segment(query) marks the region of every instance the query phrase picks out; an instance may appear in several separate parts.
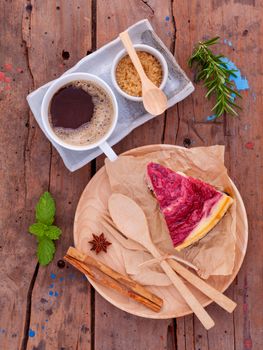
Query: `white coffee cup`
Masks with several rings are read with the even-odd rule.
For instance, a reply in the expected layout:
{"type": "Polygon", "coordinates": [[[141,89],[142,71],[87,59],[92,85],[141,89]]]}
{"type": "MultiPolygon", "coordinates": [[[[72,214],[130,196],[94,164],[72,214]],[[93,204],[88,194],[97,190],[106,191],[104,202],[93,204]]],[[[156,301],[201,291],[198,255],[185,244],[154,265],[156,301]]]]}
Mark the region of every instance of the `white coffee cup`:
{"type": "Polygon", "coordinates": [[[80,151],[89,150],[94,148],[99,147],[112,162],[118,158],[116,154],[109,145],[106,140],[108,139],[116,127],[118,115],[118,106],[116,98],[113,92],[109,86],[103,80],[96,76],[88,73],[80,73],[72,73],[64,75],[53,82],[48,89],[43,99],[41,107],[41,113],[43,125],[45,130],[50,138],[60,145],[66,148],[71,150],[80,151]],[[49,119],[49,109],[50,103],[55,93],[60,89],[66,85],[77,80],[82,81],[92,82],[106,92],[109,97],[110,97],[113,107],[112,125],[105,135],[98,141],[94,143],[85,145],[72,145],[64,141],[57,136],[53,130],[50,124],[49,119]]]}

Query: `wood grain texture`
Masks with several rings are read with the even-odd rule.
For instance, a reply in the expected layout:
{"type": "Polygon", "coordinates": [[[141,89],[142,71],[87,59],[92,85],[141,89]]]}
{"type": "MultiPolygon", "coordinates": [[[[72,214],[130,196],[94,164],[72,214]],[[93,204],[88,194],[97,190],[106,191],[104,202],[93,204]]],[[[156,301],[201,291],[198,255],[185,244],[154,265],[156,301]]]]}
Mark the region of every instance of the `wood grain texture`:
{"type": "MultiPolygon", "coordinates": [[[[67,264],[63,269],[56,264],[62,259],[68,247],[73,244],[72,227],[75,209],[79,197],[84,187],[90,178],[90,166],[88,165],[79,171],[71,173],[65,168],[61,159],[56,151],[52,149],[49,170],[49,188],[57,203],[56,223],[62,230],[62,237],[58,243],[55,257],[52,263],[46,268],[40,267],[36,279],[32,295],[31,313],[29,329],[36,333],[33,337],[29,335],[27,349],[33,348],[50,350],[57,349],[90,349],[90,321],[91,317],[90,308],[90,288],[84,277],[67,264]]],[[[30,20],[30,37],[29,58],[32,76],[34,77],[36,87],[54,78],[73,65],[91,49],[91,1],[79,1],[58,3],[57,1],[32,2],[32,8],[30,20]]]]}
{"type": "Polygon", "coordinates": [[[35,85],[30,70],[28,56],[27,39],[25,29],[21,26],[22,20],[30,16],[30,12],[21,1],[0,2],[0,21],[1,25],[0,36],[0,69],[1,73],[0,88],[1,133],[0,137],[1,177],[0,185],[1,201],[1,214],[0,273],[0,307],[1,311],[0,324],[1,331],[0,336],[0,349],[22,349],[27,336],[27,319],[31,290],[38,267],[35,256],[35,239],[28,234],[28,226],[34,219],[34,205],[40,193],[48,186],[49,178],[50,149],[41,132],[31,118],[25,98],[28,93],[35,85]]]}
{"type": "Polygon", "coordinates": [[[260,120],[262,113],[262,93],[260,89],[262,78],[262,58],[261,54],[262,46],[262,4],[258,1],[196,1],[188,2],[174,1],[174,12],[177,31],[176,36],[176,55],[180,64],[186,71],[189,77],[193,79],[193,74],[187,67],[187,60],[195,43],[208,37],[221,36],[221,43],[218,47],[218,52],[222,52],[237,65],[241,72],[249,81],[250,89],[242,92],[243,98],[241,102],[243,108],[239,120],[228,116],[214,122],[206,122],[207,116],[211,115],[210,108],[212,104],[204,100],[204,89],[198,85],[194,93],[168,112],[165,137],[165,142],[173,141],[180,145],[191,146],[201,146],[218,143],[227,145],[226,162],[231,177],[237,185],[245,202],[250,225],[249,229],[250,237],[247,256],[238,277],[226,293],[237,302],[238,306],[233,316],[227,315],[223,316],[223,311],[214,305],[207,308],[216,322],[216,327],[206,334],[197,326],[197,322],[191,316],[177,320],[177,336],[178,346],[185,344],[185,349],[219,349],[219,348],[240,350],[247,349],[261,349],[263,340],[261,331],[263,322],[262,315],[257,310],[262,309],[262,300],[260,296],[263,286],[262,281],[257,276],[262,276],[262,263],[259,255],[255,254],[256,250],[262,251],[262,240],[257,233],[262,231],[262,221],[259,214],[260,209],[258,205],[262,200],[262,191],[255,190],[262,181],[262,161],[260,157],[262,150],[262,124],[260,120]],[[171,131],[171,126],[176,128],[176,138],[171,131]]]}
{"type": "MultiPolygon", "coordinates": [[[[0,2],[0,102],[2,127],[0,133],[1,174],[0,191],[2,200],[0,216],[1,230],[0,259],[0,349],[90,349],[157,349],[202,350],[211,349],[240,350],[263,349],[262,289],[262,238],[262,166],[262,82],[262,3],[258,0],[195,0],[191,1],[167,0],[132,0],[125,3],[119,0],[27,1],[14,0],[0,2]],[[223,118],[215,122],[206,122],[211,104],[204,100],[202,86],[198,86],[192,95],[167,112],[166,116],[158,117],[136,130],[114,147],[118,153],[141,145],[163,142],[187,146],[209,145],[215,143],[226,144],[226,164],[246,203],[250,225],[250,237],[247,257],[238,277],[226,293],[239,304],[233,318],[215,305],[207,307],[218,325],[208,333],[202,329],[199,322],[191,316],[171,321],[161,321],[147,320],[130,315],[116,309],[96,294],[96,303],[90,306],[90,289],[81,276],[69,268],[59,269],[56,264],[72,241],[71,230],[75,207],[80,193],[90,178],[91,169],[90,165],[72,175],[67,171],[57,153],[50,146],[29,111],[25,98],[29,91],[58,76],[88,52],[103,45],[136,21],[143,18],[148,18],[159,35],[173,52],[176,36],[176,55],[180,64],[192,80],[194,76],[186,66],[186,61],[197,41],[208,36],[220,35],[226,42],[219,47],[237,66],[249,81],[250,89],[243,92],[243,110],[240,119],[223,118]],[[46,269],[39,269],[35,257],[35,239],[26,233],[28,225],[34,218],[33,208],[40,194],[49,187],[57,202],[57,223],[62,227],[64,238],[58,245],[58,249],[54,262],[46,269]],[[91,306],[96,307],[94,323],[90,324],[91,306]],[[90,334],[95,321],[95,336],[90,334]],[[29,328],[35,333],[28,337],[29,328]],[[49,294],[54,283],[53,296],[49,294]]],[[[103,164],[103,156],[97,160],[97,169],[103,164]]]]}
{"type": "Polygon", "coordinates": [[[106,350],[111,349],[117,350],[130,349],[146,350],[153,349],[167,349],[167,344],[174,342],[174,334],[167,331],[172,325],[172,321],[164,321],[148,320],[123,312],[112,306],[101,297],[100,295],[96,294],[96,309],[95,320],[96,324],[95,331],[95,345],[94,349],[106,350]],[[99,305],[104,307],[99,309],[99,305]]]}
{"type": "MultiPolygon", "coordinates": [[[[156,349],[160,350],[165,349],[175,343],[173,328],[173,322],[168,320],[163,321],[147,320],[130,315],[115,308],[96,294],[95,313],[95,348],[103,350],[110,349],[116,350],[126,348],[142,350],[145,349],[156,349]],[[110,339],[110,343],[105,342],[105,338],[110,339]],[[99,336],[105,333],[105,337],[99,336]]],[[[100,47],[117,36],[118,34],[137,21],[145,18],[149,19],[158,34],[168,47],[173,47],[174,27],[172,22],[166,24],[165,17],[167,16],[171,17],[171,1],[167,0],[162,1],[161,7],[159,0],[144,1],[132,0],[124,3],[118,0],[107,1],[103,0],[98,0],[96,21],[97,25],[97,47],[100,47]]],[[[150,121],[134,131],[123,140],[117,144],[114,148],[117,153],[142,145],[162,142],[165,119],[164,114],[150,121]]],[[[97,159],[96,163],[98,170],[104,163],[104,155],[97,159]]]]}

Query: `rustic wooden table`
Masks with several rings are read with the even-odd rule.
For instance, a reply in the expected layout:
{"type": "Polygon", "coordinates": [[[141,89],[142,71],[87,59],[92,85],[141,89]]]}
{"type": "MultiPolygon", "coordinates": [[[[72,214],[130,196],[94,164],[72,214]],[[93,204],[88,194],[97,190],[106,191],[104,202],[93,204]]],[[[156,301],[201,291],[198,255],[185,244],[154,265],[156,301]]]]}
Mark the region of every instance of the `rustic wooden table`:
{"type": "Polygon", "coordinates": [[[262,189],[263,177],[261,156],[263,125],[262,120],[262,49],[263,45],[262,16],[262,2],[258,0],[167,0],[131,1],[111,0],[37,1],[1,0],[0,5],[0,39],[1,175],[0,191],[1,195],[0,298],[0,350],[32,349],[45,350],[80,349],[115,350],[119,349],[154,350],[174,349],[183,350],[223,350],[263,349],[262,254],[263,245],[262,234],[262,189]],[[158,34],[174,54],[191,79],[193,75],[187,67],[187,60],[195,43],[203,38],[221,35],[219,50],[234,62],[248,80],[249,88],[242,92],[243,97],[240,118],[227,117],[207,122],[210,106],[204,99],[204,91],[199,85],[193,94],[161,116],[137,129],[115,147],[116,152],[120,153],[131,148],[147,144],[166,143],[181,145],[186,147],[222,144],[226,145],[226,162],[230,175],[239,188],[247,208],[249,223],[249,243],[246,257],[238,276],[226,293],[239,304],[236,310],[231,316],[214,304],[207,308],[217,325],[207,333],[197,319],[191,316],[178,319],[157,321],[139,318],[125,313],[112,306],[96,293],[82,276],[71,267],[57,264],[72,241],[72,224],[79,196],[92,175],[103,165],[104,157],[100,157],[75,173],[71,173],[64,167],[63,162],[44,136],[30,112],[25,99],[28,92],[57,77],[79,60],[117,36],[120,31],[142,18],[148,18],[158,34]],[[35,204],[40,194],[48,188],[57,200],[57,224],[63,228],[63,237],[58,244],[54,261],[47,268],[39,267],[35,257],[35,239],[27,233],[28,225],[33,221],[35,204]]]}

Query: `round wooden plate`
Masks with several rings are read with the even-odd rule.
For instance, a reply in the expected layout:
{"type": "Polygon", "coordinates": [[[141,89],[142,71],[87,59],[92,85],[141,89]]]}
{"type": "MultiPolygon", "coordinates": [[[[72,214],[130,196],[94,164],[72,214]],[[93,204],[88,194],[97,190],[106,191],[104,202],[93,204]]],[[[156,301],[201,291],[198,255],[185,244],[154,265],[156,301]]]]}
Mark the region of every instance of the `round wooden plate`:
{"type": "MultiPolygon", "coordinates": [[[[75,216],[74,227],[74,241],[77,248],[84,252],[90,253],[90,246],[88,243],[91,237],[91,232],[99,233],[105,231],[101,223],[100,215],[107,210],[107,202],[108,198],[111,193],[108,178],[104,167],[102,167],[91,180],[84,190],[79,201],[75,216]]],[[[192,313],[191,309],[173,286],[165,287],[160,287],[152,286],[147,288],[164,300],[164,304],[160,312],[156,313],[148,309],[144,306],[90,280],[90,282],[93,286],[104,298],[117,307],[129,313],[139,316],[158,319],[164,319],[184,316],[192,313]]],[[[237,202],[237,229],[235,262],[232,274],[228,276],[212,276],[206,281],[220,291],[224,292],[232,282],[237,274],[240,268],[244,258],[247,246],[248,236],[248,228],[246,211],[241,197],[234,183],[232,183],[237,202]]],[[[123,248],[114,237],[109,237],[112,245],[106,254],[102,254],[98,256],[99,259],[121,273],[125,273],[124,264],[122,256],[123,248]]],[[[167,145],[149,145],[130,150],[124,153],[126,155],[141,155],[160,150],[172,150],[179,146],[167,145]]],[[[210,304],[211,300],[193,287],[187,283],[187,285],[203,306],[210,304]]]]}

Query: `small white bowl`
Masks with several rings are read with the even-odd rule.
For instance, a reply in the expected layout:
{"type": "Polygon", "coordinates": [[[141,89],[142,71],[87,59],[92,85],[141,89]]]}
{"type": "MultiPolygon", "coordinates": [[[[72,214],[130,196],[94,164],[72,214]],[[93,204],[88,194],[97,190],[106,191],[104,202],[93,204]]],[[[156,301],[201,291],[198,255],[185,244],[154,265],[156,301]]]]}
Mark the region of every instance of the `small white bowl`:
{"type": "MultiPolygon", "coordinates": [[[[143,51],[147,52],[151,54],[160,62],[162,69],[162,81],[160,85],[160,89],[163,89],[167,81],[168,75],[168,68],[166,60],[160,52],[154,48],[150,46],[142,44],[137,44],[133,46],[136,50],[137,51],[143,51]]],[[[124,56],[128,55],[126,50],[124,49],[118,53],[113,62],[112,68],[111,71],[111,77],[113,84],[115,88],[121,95],[130,100],[138,102],[142,102],[142,97],[133,96],[128,94],[121,89],[117,82],[116,77],[116,69],[119,62],[124,56]]]]}

